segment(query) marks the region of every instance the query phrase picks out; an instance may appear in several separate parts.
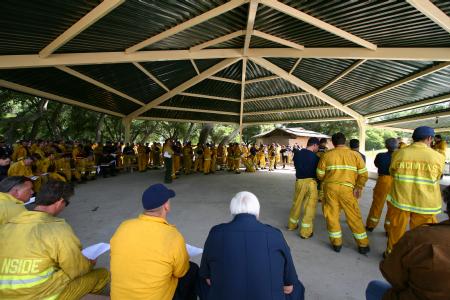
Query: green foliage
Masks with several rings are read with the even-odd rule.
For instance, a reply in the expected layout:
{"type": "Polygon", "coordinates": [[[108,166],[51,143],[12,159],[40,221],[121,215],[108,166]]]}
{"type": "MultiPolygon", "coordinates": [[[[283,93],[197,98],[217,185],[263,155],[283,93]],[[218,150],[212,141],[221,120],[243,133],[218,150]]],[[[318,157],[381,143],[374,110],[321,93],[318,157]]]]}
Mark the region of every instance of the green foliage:
{"type": "Polygon", "coordinates": [[[275,129],[276,125],[250,125],[252,126],[248,126],[244,127],[243,132],[243,140],[246,144],[253,143],[256,141],[256,137],[255,139],[254,136],[262,133],[265,132],[275,129]]]}

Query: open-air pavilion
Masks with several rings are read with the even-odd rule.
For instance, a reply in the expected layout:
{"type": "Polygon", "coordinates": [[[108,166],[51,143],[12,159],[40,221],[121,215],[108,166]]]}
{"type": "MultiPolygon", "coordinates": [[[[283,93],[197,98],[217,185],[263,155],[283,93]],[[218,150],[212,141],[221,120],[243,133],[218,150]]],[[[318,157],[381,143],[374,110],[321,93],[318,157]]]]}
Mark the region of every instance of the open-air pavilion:
{"type": "MultiPolygon", "coordinates": [[[[450,130],[450,2],[445,0],[370,1],[218,0],[152,0],[28,1],[2,0],[0,6],[0,87],[82,107],[122,118],[128,139],[131,121],[137,119],[188,122],[235,124],[242,127],[253,124],[326,122],[353,120],[358,123],[362,147],[367,126],[408,131],[419,125],[433,126],[437,132],[450,130]]],[[[211,177],[207,189],[198,175],[183,177],[172,185],[178,194],[172,218],[190,243],[201,247],[210,226],[228,220],[227,205],[234,193],[244,189],[255,192],[262,202],[262,221],[283,229],[291,202],[294,175],[280,172],[235,175],[221,173],[211,177]]],[[[283,232],[292,250],[297,269],[307,288],[307,299],[362,299],[365,286],[369,280],[379,278],[378,263],[385,245],[384,232],[379,228],[371,235],[372,251],[368,257],[356,253],[348,227],[344,225],[344,251],[338,255],[329,249],[322,212],[318,206],[315,238],[307,241],[300,240],[295,233],[283,232]]],[[[74,204],[63,215],[74,228],[84,244],[107,241],[121,220],[136,216],[140,209],[138,200],[144,188],[163,176],[159,170],[152,174],[138,173],[101,180],[77,188],[74,204]]],[[[364,218],[370,204],[373,181],[366,188],[361,204],[364,218]]],[[[99,266],[109,265],[108,256],[102,256],[99,266]]]]}
{"type": "Polygon", "coordinates": [[[94,0],[90,1],[1,1],[0,6],[0,86],[6,88],[121,117],[127,134],[133,119],[228,123],[242,126],[267,123],[298,123],[354,120],[358,123],[363,146],[365,127],[372,126],[409,131],[419,124],[428,124],[443,132],[450,127],[448,104],[450,97],[450,2],[442,0],[372,1],[333,1],[217,0],[213,1],[94,0]],[[413,109],[428,107],[425,111],[413,109]]]}

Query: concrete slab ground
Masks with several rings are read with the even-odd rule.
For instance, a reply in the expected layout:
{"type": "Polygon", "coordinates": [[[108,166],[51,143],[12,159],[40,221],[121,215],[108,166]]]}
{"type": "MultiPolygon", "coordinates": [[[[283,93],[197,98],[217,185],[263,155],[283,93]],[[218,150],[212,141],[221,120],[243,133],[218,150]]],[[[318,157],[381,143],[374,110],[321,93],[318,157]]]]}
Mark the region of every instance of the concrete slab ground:
{"type": "MultiPolygon", "coordinates": [[[[318,205],[314,237],[308,240],[301,240],[297,233],[285,229],[292,200],[295,176],[292,168],[273,172],[261,171],[254,173],[243,173],[239,175],[223,171],[212,175],[195,174],[181,177],[173,182],[170,186],[178,195],[173,199],[170,220],[182,233],[188,243],[202,248],[210,228],[219,223],[230,221],[229,202],[237,192],[246,190],[252,192],[258,197],[261,204],[261,221],[281,229],[290,247],[299,277],[306,287],[306,299],[319,300],[364,299],[364,292],[369,280],[383,279],[378,267],[387,241],[381,225],[369,235],[372,250],[367,256],[361,255],[357,252],[355,243],[343,215],[341,220],[344,243],[341,253],[335,253],[330,249],[324,218],[318,205]]],[[[100,242],[108,242],[115,231],[122,221],[136,217],[141,211],[140,197],[143,191],[150,185],[163,180],[163,170],[150,170],[144,173],[123,173],[116,177],[96,180],[83,185],[78,185],[70,206],[61,214],[72,226],[84,246],[100,242]]],[[[369,180],[360,203],[364,221],[370,207],[374,180],[369,180]]],[[[97,266],[109,268],[109,255],[104,255],[99,258],[97,266]]],[[[200,257],[196,257],[193,261],[200,263],[200,257]]]]}

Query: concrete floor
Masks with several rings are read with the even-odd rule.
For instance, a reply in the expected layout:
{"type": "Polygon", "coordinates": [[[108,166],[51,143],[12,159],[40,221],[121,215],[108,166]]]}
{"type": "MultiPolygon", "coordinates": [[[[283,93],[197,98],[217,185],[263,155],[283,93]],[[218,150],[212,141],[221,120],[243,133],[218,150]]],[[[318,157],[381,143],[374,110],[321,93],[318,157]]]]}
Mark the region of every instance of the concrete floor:
{"type": "MultiPolygon", "coordinates": [[[[210,228],[218,223],[227,222],[231,219],[229,212],[229,202],[236,193],[244,190],[252,192],[258,197],[261,204],[261,221],[281,229],[290,247],[299,277],[306,287],[306,299],[334,300],[339,299],[364,299],[364,292],[369,280],[382,279],[378,266],[386,244],[386,238],[381,225],[369,236],[372,251],[366,256],[358,254],[352,235],[342,216],[342,224],[344,243],[341,253],[335,253],[330,248],[324,218],[318,205],[314,238],[307,240],[300,239],[296,232],[288,232],[285,228],[292,199],[295,175],[292,169],[272,172],[262,171],[255,173],[243,173],[239,175],[222,171],[213,175],[196,174],[187,176],[182,176],[169,186],[178,194],[172,201],[172,212],[170,216],[170,222],[176,225],[184,236],[187,243],[199,247],[203,246],[210,228]]],[[[71,204],[61,215],[71,225],[85,247],[98,242],[108,242],[118,226],[123,221],[137,216],[142,211],[140,201],[142,193],[149,185],[163,181],[163,170],[150,170],[144,173],[123,173],[116,177],[96,180],[76,187],[76,194],[72,199],[71,204]]],[[[360,203],[364,222],[370,206],[375,181],[369,180],[360,203]]],[[[109,255],[101,255],[96,266],[109,268],[109,255]]],[[[196,257],[193,261],[200,263],[200,257],[196,257]]]]}

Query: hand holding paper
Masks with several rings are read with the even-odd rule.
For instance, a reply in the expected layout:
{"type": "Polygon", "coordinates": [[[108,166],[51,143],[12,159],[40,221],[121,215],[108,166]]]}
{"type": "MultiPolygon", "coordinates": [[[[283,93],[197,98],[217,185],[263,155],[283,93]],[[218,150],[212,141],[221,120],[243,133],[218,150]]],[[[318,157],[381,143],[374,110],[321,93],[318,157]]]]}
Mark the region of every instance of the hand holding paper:
{"type": "Polygon", "coordinates": [[[195,247],[188,244],[186,244],[187,251],[189,255],[191,258],[195,256],[199,255],[203,253],[203,249],[201,248],[195,247]]]}
{"type": "Polygon", "coordinates": [[[82,250],[82,254],[87,258],[91,260],[95,260],[102,254],[110,250],[110,244],[106,243],[99,243],[88,247],[82,250]]]}

